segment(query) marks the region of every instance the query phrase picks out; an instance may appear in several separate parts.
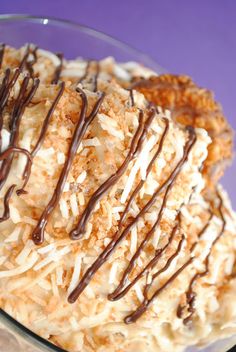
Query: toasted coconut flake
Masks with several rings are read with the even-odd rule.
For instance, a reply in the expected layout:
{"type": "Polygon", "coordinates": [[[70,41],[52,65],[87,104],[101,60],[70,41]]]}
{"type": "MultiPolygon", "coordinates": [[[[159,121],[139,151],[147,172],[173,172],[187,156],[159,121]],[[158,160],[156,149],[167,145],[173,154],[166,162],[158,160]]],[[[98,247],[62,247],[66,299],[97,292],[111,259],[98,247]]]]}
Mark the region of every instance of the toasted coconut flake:
{"type": "Polygon", "coordinates": [[[58,286],[61,286],[63,283],[63,268],[61,267],[57,267],[56,270],[56,282],[58,286]]]}
{"type": "Polygon", "coordinates": [[[76,195],[74,192],[70,197],[70,204],[73,215],[74,216],[76,217],[79,213],[79,211],[77,201],[76,195]]]}
{"type": "Polygon", "coordinates": [[[65,199],[63,198],[61,198],[59,202],[59,204],[62,216],[64,217],[62,218],[68,219],[69,217],[69,211],[67,203],[65,199]]]}
{"type": "Polygon", "coordinates": [[[137,297],[140,302],[143,302],[144,297],[141,289],[139,283],[138,283],[134,286],[137,297]]]}
{"type": "Polygon", "coordinates": [[[101,145],[101,144],[98,138],[96,137],[95,137],[91,139],[87,139],[83,141],[83,146],[86,147],[92,147],[90,146],[96,147],[101,145]]]}
{"type": "Polygon", "coordinates": [[[12,233],[3,241],[6,243],[14,242],[18,240],[21,232],[22,230],[22,226],[16,226],[12,233]]]}
{"type": "Polygon", "coordinates": [[[134,165],[131,170],[127,181],[121,197],[121,203],[123,204],[125,203],[132,188],[138,171],[140,168],[142,171],[142,177],[146,178],[146,170],[148,162],[147,157],[147,155],[149,152],[153,147],[156,141],[156,137],[152,135],[146,143],[143,149],[139,155],[134,165]]]}
{"type": "Polygon", "coordinates": [[[10,136],[10,132],[4,128],[1,131],[2,144],[2,148],[1,151],[4,152],[7,148],[9,146],[10,136]]]}
{"type": "Polygon", "coordinates": [[[27,271],[31,268],[32,268],[38,259],[38,255],[36,252],[32,252],[31,254],[25,262],[25,263],[17,267],[10,270],[2,271],[0,271],[0,278],[17,276],[27,271]]]}
{"type": "Polygon", "coordinates": [[[45,254],[54,250],[55,249],[55,245],[56,244],[52,243],[48,245],[40,248],[37,250],[39,254],[45,254]]]}
{"type": "Polygon", "coordinates": [[[79,192],[81,193],[78,193],[78,199],[80,206],[83,206],[85,203],[84,195],[83,192],[79,192]]]}
{"type": "Polygon", "coordinates": [[[37,271],[41,269],[53,261],[58,262],[61,258],[63,256],[69,253],[71,250],[70,246],[66,246],[60,250],[53,250],[47,257],[42,260],[36,265],[34,266],[34,270],[37,271]]]}
{"type": "Polygon", "coordinates": [[[78,282],[80,277],[81,265],[81,261],[82,259],[80,255],[78,255],[75,259],[74,268],[72,276],[68,290],[68,294],[70,294],[76,286],[78,282]]]}
{"type": "Polygon", "coordinates": [[[64,187],[63,192],[68,192],[70,189],[70,183],[68,182],[66,182],[64,187]]]}
{"type": "Polygon", "coordinates": [[[17,223],[21,222],[21,217],[17,209],[11,204],[9,205],[10,209],[10,215],[13,222],[13,223],[17,224],[17,223]]]}
{"type": "Polygon", "coordinates": [[[116,262],[115,261],[112,265],[109,275],[109,284],[111,284],[115,283],[117,271],[118,269],[118,263],[116,262]]]}
{"type": "Polygon", "coordinates": [[[58,152],[57,155],[57,160],[58,164],[62,165],[63,164],[65,163],[65,154],[61,152],[58,152]]]}
{"type": "Polygon", "coordinates": [[[60,64],[60,60],[57,55],[56,55],[49,51],[41,49],[38,49],[38,54],[43,56],[47,58],[52,62],[55,67],[59,66],[60,64]]]}
{"type": "Polygon", "coordinates": [[[131,230],[131,238],[130,249],[130,253],[133,255],[135,252],[137,248],[137,228],[135,225],[131,230]]]}
{"type": "Polygon", "coordinates": [[[85,170],[77,177],[76,182],[76,183],[81,184],[84,182],[87,176],[87,172],[85,170]]]}
{"type": "Polygon", "coordinates": [[[23,249],[18,255],[15,259],[15,262],[20,265],[24,263],[27,259],[34,245],[32,241],[30,240],[28,240],[25,245],[23,249]]]}

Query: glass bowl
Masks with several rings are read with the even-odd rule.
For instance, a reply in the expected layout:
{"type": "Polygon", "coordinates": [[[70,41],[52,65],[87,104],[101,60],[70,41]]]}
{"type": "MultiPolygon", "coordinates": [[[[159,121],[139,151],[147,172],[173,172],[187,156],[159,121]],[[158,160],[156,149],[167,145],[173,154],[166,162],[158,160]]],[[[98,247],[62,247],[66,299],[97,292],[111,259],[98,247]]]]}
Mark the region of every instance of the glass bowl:
{"type": "MultiPolygon", "coordinates": [[[[166,71],[146,55],[139,51],[105,34],[84,26],[74,23],[68,21],[51,18],[46,18],[24,15],[0,15],[0,41],[16,47],[19,47],[27,43],[34,43],[43,48],[56,52],[63,52],[66,58],[70,59],[80,56],[89,59],[101,59],[107,56],[112,56],[119,61],[135,61],[143,64],[159,73],[166,71]]],[[[5,312],[0,309],[0,352],[35,352],[68,352],[54,345],[42,338],[25,327],[10,316],[5,312]]],[[[234,345],[235,340],[223,340],[203,350],[206,352],[224,352],[234,345]]],[[[196,352],[197,348],[189,348],[186,352],[196,352]]]]}

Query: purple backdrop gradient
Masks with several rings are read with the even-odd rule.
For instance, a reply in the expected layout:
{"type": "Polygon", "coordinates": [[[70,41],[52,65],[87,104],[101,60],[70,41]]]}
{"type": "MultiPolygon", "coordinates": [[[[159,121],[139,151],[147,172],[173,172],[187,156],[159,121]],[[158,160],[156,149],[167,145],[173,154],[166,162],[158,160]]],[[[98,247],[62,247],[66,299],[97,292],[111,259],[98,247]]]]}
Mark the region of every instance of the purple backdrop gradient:
{"type": "MultiPolygon", "coordinates": [[[[36,15],[52,16],[75,21],[105,32],[133,46],[148,54],[162,66],[174,73],[185,73],[191,75],[197,83],[214,91],[218,100],[222,103],[225,112],[232,126],[236,129],[235,109],[236,99],[236,89],[235,85],[236,73],[236,0],[200,0],[196,1],[182,0],[167,0],[163,1],[159,0],[121,0],[117,1],[107,0],[43,0],[39,1],[33,0],[0,0],[0,13],[24,13],[36,15]]],[[[228,171],[222,181],[230,194],[235,208],[236,206],[236,188],[234,184],[234,176],[236,176],[236,162],[228,171]]]]}

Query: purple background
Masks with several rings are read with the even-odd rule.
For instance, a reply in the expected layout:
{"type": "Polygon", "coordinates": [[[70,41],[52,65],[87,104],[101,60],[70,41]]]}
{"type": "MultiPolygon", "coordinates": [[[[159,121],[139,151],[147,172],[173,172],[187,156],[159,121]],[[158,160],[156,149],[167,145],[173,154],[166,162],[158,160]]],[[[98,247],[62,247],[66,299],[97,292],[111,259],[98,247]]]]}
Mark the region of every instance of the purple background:
{"type": "MultiPolygon", "coordinates": [[[[133,46],[148,54],[162,66],[174,73],[185,73],[191,75],[198,84],[214,90],[217,98],[222,104],[225,112],[232,125],[236,129],[235,109],[236,91],[235,83],[236,77],[236,0],[200,0],[196,1],[182,0],[147,0],[121,0],[117,1],[107,0],[43,0],[39,1],[33,0],[0,0],[0,13],[26,13],[35,15],[52,16],[72,20],[105,32],[133,46]]],[[[236,207],[236,187],[234,187],[234,174],[236,177],[236,162],[233,167],[227,172],[224,178],[224,184],[229,191],[235,207],[236,207]]]]}

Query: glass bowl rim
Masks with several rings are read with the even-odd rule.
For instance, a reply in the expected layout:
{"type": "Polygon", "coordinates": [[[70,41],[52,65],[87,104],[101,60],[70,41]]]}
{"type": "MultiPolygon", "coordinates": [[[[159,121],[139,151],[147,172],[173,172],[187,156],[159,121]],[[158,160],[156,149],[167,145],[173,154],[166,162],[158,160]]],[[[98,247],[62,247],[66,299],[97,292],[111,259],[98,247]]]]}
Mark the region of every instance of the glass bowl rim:
{"type": "Polygon", "coordinates": [[[0,14],[0,24],[6,22],[13,23],[19,21],[21,22],[41,24],[42,25],[62,26],[69,28],[76,29],[90,36],[98,39],[114,46],[135,56],[135,55],[139,57],[140,61],[144,63],[145,66],[149,67],[159,73],[167,71],[160,65],[151,57],[140,50],[128,44],[123,41],[116,38],[104,32],[74,21],[59,18],[51,16],[39,16],[27,14],[0,14]]]}

